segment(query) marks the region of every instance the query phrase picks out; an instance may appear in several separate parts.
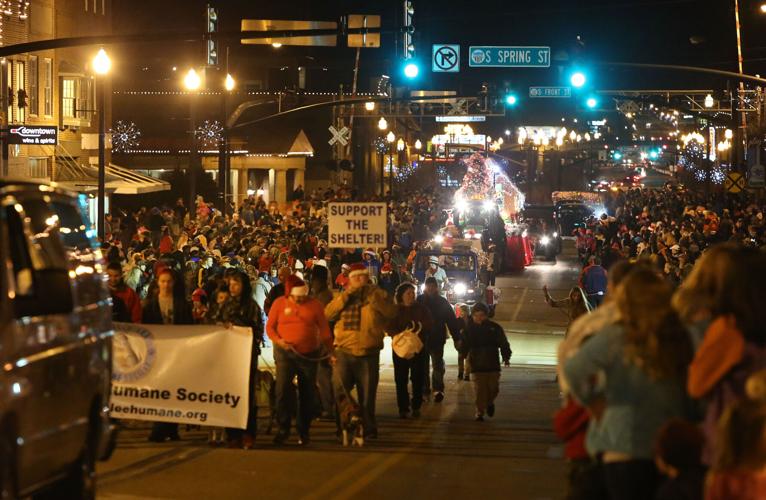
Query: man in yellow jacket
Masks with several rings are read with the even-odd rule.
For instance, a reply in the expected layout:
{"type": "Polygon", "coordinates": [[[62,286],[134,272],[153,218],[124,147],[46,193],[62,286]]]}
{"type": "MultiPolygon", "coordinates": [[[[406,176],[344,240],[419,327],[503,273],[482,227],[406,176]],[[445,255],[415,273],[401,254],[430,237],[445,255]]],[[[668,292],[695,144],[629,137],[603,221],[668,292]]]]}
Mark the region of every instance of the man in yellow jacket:
{"type": "Polygon", "coordinates": [[[368,271],[364,264],[358,263],[350,267],[348,287],[326,306],[325,313],[329,322],[335,323],[334,332],[335,360],[333,372],[336,398],[346,396],[356,387],[362,413],[365,437],[376,438],[378,433],[375,417],[375,407],[376,395],[379,378],[379,354],[383,347],[384,327],[396,314],[396,308],[384,290],[371,284],[368,271]]]}

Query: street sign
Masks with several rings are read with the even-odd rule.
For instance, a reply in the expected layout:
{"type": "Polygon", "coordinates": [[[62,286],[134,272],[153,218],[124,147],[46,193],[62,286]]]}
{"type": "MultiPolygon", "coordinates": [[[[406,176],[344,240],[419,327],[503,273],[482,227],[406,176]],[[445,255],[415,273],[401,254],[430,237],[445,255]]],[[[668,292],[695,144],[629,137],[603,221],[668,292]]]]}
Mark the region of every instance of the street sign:
{"type": "Polygon", "coordinates": [[[534,86],[529,88],[529,97],[534,98],[567,98],[571,97],[571,87],[556,87],[534,86]]]}
{"type": "Polygon", "coordinates": [[[766,186],[766,179],[765,170],[763,165],[758,164],[751,167],[749,173],[748,184],[750,188],[762,188],[766,186]]]}
{"type": "Polygon", "coordinates": [[[455,122],[459,123],[472,122],[486,122],[486,115],[443,115],[434,117],[436,122],[443,122],[448,123],[455,122]]]}
{"type": "MultiPolygon", "coordinates": [[[[241,22],[241,31],[279,31],[302,30],[338,30],[338,22],[327,21],[272,20],[263,19],[243,19],[241,22]]],[[[241,44],[252,44],[269,45],[276,44],[296,46],[337,46],[337,35],[304,36],[273,38],[242,39],[241,44]]]]}
{"type": "Polygon", "coordinates": [[[58,128],[55,126],[35,126],[11,125],[7,131],[7,144],[47,145],[57,145],[57,134],[58,128]]]}
{"type": "Polygon", "coordinates": [[[448,45],[438,44],[434,44],[432,47],[432,72],[460,72],[460,59],[459,55],[461,46],[453,44],[448,45]]]}
{"type": "Polygon", "coordinates": [[[332,136],[328,143],[328,144],[332,146],[338,141],[341,145],[346,146],[350,137],[350,130],[345,126],[338,130],[333,125],[328,128],[332,136]]]}
{"type": "Polygon", "coordinates": [[[729,172],[724,182],[724,188],[730,193],[738,193],[745,190],[746,184],[745,179],[740,173],[736,172],[729,172]]]}
{"type": "Polygon", "coordinates": [[[550,67],[550,47],[536,46],[524,47],[526,46],[471,46],[469,49],[469,67],[541,67],[545,68],[550,67]]]}
{"type": "MultiPolygon", "coordinates": [[[[380,48],[380,33],[366,33],[364,34],[348,34],[347,47],[380,48]]],[[[381,15],[348,15],[348,29],[363,28],[381,28],[381,15]]]]}

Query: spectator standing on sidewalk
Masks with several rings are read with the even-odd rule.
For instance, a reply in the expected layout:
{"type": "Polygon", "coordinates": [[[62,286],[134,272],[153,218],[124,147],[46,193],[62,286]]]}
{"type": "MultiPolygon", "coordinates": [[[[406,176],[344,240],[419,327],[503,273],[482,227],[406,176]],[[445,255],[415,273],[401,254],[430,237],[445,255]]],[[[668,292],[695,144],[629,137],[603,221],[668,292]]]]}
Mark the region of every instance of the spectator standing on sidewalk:
{"type": "Polygon", "coordinates": [[[687,368],[692,356],[692,347],[687,332],[670,306],[672,292],[669,285],[652,270],[636,269],[627,276],[615,292],[615,299],[620,315],[620,322],[606,327],[582,345],[577,353],[565,363],[564,372],[573,398],[590,409],[592,417],[586,445],[590,455],[603,455],[604,475],[609,498],[616,500],[641,500],[654,497],[658,481],[658,474],[653,459],[652,443],[658,430],[671,418],[686,416],[690,405],[684,389],[687,368]],[[594,387],[593,379],[603,373],[603,387],[594,387]]]}
{"type": "Polygon", "coordinates": [[[504,331],[498,324],[488,319],[489,309],[484,303],[478,303],[472,307],[471,320],[465,330],[462,347],[467,353],[470,360],[475,394],[476,416],[476,421],[483,421],[485,413],[488,417],[493,417],[495,413],[495,400],[499,392],[499,382],[501,369],[500,360],[501,355],[505,366],[509,366],[512,351],[504,331]]]}
{"type": "Polygon", "coordinates": [[[338,295],[326,306],[325,311],[328,321],[335,322],[334,332],[335,360],[333,375],[336,399],[343,393],[349,394],[355,386],[363,416],[363,424],[366,437],[376,438],[378,434],[377,424],[375,416],[375,406],[379,376],[379,359],[385,334],[383,328],[396,313],[396,308],[387,295],[385,291],[370,283],[370,278],[367,266],[361,262],[350,266],[348,287],[338,295]]]}
{"type": "Polygon", "coordinates": [[[332,350],[332,339],[322,303],[316,299],[309,297],[309,286],[295,275],[290,275],[285,282],[286,295],[275,300],[271,307],[266,327],[267,333],[274,345],[274,356],[276,367],[276,408],[278,428],[274,443],[281,446],[289,436],[292,418],[296,413],[296,401],[297,405],[296,428],[298,432],[300,445],[308,445],[310,438],[309,433],[311,421],[314,415],[314,400],[318,363],[323,355],[329,356],[332,350]],[[297,376],[298,395],[297,402],[293,380],[297,376]],[[327,352],[322,351],[323,344],[327,352]]]}
{"type": "Polygon", "coordinates": [[[423,381],[426,371],[426,362],[428,354],[425,347],[427,343],[433,323],[429,310],[424,306],[416,301],[416,286],[410,283],[404,283],[398,286],[395,295],[395,301],[398,311],[388,329],[392,337],[407,329],[419,330],[418,335],[424,346],[422,350],[409,359],[405,359],[399,356],[392,350],[398,409],[401,418],[407,418],[412,408],[412,417],[419,417],[423,399],[423,381]],[[411,379],[412,383],[412,400],[407,387],[411,379]]]}
{"type": "Polygon", "coordinates": [[[418,297],[417,302],[428,309],[434,322],[434,326],[427,340],[426,348],[428,355],[426,362],[424,385],[424,394],[430,394],[432,387],[434,392],[434,401],[440,403],[444,398],[444,378],[446,369],[444,359],[444,351],[448,329],[455,343],[460,340],[460,323],[448,301],[441,295],[437,279],[430,275],[425,281],[424,293],[418,297]],[[429,363],[433,365],[433,372],[431,375],[429,363]]]}
{"type": "Polygon", "coordinates": [[[133,323],[140,323],[142,319],[142,310],[140,297],[134,290],[127,286],[123,278],[123,274],[121,264],[113,262],[107,265],[108,285],[112,297],[120,300],[124,304],[126,315],[125,320],[129,316],[129,321],[133,323]]]}

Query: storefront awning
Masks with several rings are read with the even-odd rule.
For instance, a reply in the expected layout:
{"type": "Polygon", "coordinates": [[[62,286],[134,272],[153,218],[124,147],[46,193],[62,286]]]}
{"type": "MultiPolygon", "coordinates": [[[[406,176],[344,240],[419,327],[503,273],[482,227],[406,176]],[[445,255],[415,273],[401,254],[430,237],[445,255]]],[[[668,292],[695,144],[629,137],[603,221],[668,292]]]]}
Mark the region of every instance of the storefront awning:
{"type": "MultiPolygon", "coordinates": [[[[171,190],[168,182],[138,173],[126,168],[109,163],[106,167],[106,177],[105,187],[107,192],[115,194],[125,194],[132,195],[171,190]]],[[[62,163],[57,166],[54,181],[70,189],[81,192],[90,192],[98,189],[98,167],[89,165],[79,165],[72,163],[62,163]]]]}

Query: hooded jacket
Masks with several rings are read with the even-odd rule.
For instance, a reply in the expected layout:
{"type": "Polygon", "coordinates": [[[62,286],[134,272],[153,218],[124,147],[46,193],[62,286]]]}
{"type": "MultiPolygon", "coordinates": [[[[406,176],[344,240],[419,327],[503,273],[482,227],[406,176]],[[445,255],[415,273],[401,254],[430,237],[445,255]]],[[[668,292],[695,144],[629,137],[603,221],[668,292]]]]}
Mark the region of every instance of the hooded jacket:
{"type": "Polygon", "coordinates": [[[383,348],[384,328],[397,311],[396,307],[387,295],[385,291],[373,285],[369,284],[357,290],[345,290],[336,296],[325,308],[325,313],[329,322],[334,324],[335,347],[356,356],[363,356],[379,352],[383,348]],[[358,324],[350,319],[346,321],[343,313],[351,314],[353,307],[359,307],[359,313],[358,324]]]}

